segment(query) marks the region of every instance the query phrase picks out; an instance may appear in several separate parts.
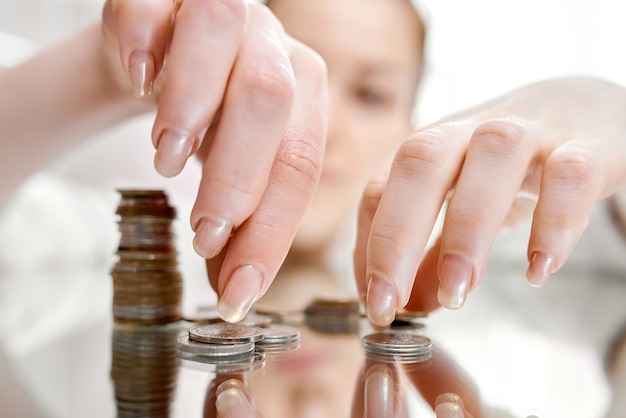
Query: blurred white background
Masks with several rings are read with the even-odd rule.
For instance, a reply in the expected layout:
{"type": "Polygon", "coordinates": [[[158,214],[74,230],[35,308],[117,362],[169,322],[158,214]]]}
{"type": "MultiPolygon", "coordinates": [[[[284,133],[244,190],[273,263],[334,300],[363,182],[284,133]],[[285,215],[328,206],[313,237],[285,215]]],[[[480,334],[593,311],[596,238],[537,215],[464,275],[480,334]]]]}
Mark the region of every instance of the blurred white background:
{"type": "MultiPolygon", "coordinates": [[[[416,114],[419,124],[424,124],[538,79],[567,75],[595,75],[626,85],[626,57],[622,48],[626,37],[626,2],[611,0],[421,0],[427,12],[428,32],[427,72],[416,114]]],[[[34,180],[48,189],[50,198],[41,222],[31,225],[16,212],[5,214],[0,228],[0,267],[31,257],[41,256],[36,250],[46,251],[52,247],[64,252],[54,257],[82,258],[93,250],[81,244],[73,248],[73,242],[101,242],[104,260],[93,262],[110,263],[116,243],[111,226],[114,222],[113,210],[118,200],[113,189],[120,187],[158,187],[167,189],[179,209],[181,265],[186,282],[185,299],[187,306],[211,303],[214,298],[207,285],[202,261],[191,250],[191,236],[187,222],[197,182],[198,166],[191,165],[175,180],[165,180],[156,175],[152,168],[153,149],[150,140],[151,119],[149,115],[128,122],[94,139],[45,170],[48,177],[34,180]],[[93,208],[86,206],[81,214],[110,214],[111,224],[103,224],[100,231],[88,231],[98,238],[85,241],[79,231],[49,235],[54,242],[34,242],[28,238],[8,240],[6,231],[29,227],[36,229],[44,225],[76,222],[76,214],[67,213],[67,206],[79,204],[70,194],[62,194],[68,184],[85,194],[94,189],[93,208]],[[96,198],[98,190],[104,191],[104,203],[96,198]]],[[[18,58],[75,32],[81,27],[99,19],[103,2],[96,0],[0,0],[0,55],[18,58]],[[8,34],[21,37],[19,42],[8,34]]],[[[109,313],[108,287],[107,277],[101,277],[97,283],[84,283],[85,276],[65,276],[62,283],[54,283],[76,292],[57,292],[55,297],[68,299],[67,312],[48,313],[44,322],[23,328],[23,319],[37,306],[45,306],[45,300],[51,298],[51,288],[40,289],[36,294],[24,277],[17,289],[28,295],[28,300],[16,292],[14,282],[10,298],[5,290],[6,280],[0,280],[0,306],[6,308],[11,301],[20,301],[18,314],[0,317],[0,335],[13,335],[8,353],[26,357],[36,337],[40,341],[53,320],[67,327],[80,323],[69,311],[80,307],[85,313],[81,325],[109,313]],[[88,292],[101,294],[86,306],[84,296],[88,292]]],[[[521,359],[514,371],[519,374],[527,373],[523,365],[533,353],[545,362],[552,362],[568,351],[583,364],[588,361],[589,353],[573,347],[550,349],[545,340],[532,333],[516,333],[503,325],[496,330],[510,340],[519,340],[519,347],[529,347],[529,351],[517,353],[521,359]]],[[[598,393],[591,394],[584,414],[601,411],[607,400],[606,388],[600,384],[598,393]]],[[[574,405],[568,410],[568,399],[546,400],[542,412],[551,401],[551,411],[581,411],[574,405]]],[[[596,360],[590,360],[583,376],[599,379],[596,360]]],[[[503,403],[512,401],[502,388],[490,388],[503,403]]],[[[46,235],[39,230],[37,236],[44,240],[46,235]]],[[[27,202],[29,191],[21,195],[27,202]]],[[[49,405],[59,401],[48,399],[49,405]]],[[[510,360],[502,358],[500,365],[510,360]]]]}

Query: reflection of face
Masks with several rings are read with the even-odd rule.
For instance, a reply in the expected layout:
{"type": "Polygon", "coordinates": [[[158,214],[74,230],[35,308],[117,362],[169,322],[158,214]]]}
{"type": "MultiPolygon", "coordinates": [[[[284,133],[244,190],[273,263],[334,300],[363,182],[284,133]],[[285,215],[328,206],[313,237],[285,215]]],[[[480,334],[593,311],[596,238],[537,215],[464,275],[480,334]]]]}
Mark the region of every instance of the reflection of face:
{"type": "Polygon", "coordinates": [[[328,139],[323,172],[317,194],[302,223],[294,245],[296,249],[312,249],[328,244],[348,213],[354,206],[367,180],[381,164],[384,157],[393,152],[401,141],[410,133],[410,117],[422,63],[422,28],[420,20],[408,0],[269,0],[268,5],[281,21],[288,33],[317,51],[325,60],[328,68],[330,109],[328,139]]]}
{"type": "Polygon", "coordinates": [[[363,360],[360,343],[357,335],[325,335],[312,331],[306,327],[301,327],[301,347],[293,356],[282,359],[272,359],[270,352],[267,356],[266,365],[261,374],[250,374],[251,392],[257,404],[266,417],[278,418],[325,417],[349,417],[355,385],[363,360]]]}

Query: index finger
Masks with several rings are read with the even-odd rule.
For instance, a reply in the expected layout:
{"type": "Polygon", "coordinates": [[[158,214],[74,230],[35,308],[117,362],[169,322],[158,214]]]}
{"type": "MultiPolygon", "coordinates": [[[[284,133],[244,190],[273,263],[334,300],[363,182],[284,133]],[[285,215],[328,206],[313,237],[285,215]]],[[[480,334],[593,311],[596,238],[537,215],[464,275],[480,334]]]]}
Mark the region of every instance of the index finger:
{"type": "Polygon", "coordinates": [[[388,180],[383,189],[373,217],[367,215],[368,208],[361,206],[360,213],[355,261],[355,270],[362,272],[358,280],[365,284],[366,292],[366,306],[369,319],[376,325],[387,326],[393,319],[396,310],[405,306],[409,299],[416,273],[443,202],[457,175],[463,158],[467,139],[467,127],[457,123],[450,123],[420,131],[412,135],[401,147],[395,157],[388,180]]]}

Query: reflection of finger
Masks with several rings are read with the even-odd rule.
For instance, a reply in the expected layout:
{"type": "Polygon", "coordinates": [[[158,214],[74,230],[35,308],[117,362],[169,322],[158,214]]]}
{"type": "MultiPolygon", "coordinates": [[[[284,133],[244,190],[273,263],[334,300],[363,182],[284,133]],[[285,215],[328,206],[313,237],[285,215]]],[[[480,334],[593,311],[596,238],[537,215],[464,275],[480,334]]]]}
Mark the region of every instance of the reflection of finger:
{"type": "Polygon", "coordinates": [[[367,251],[367,269],[366,278],[368,282],[367,303],[369,317],[375,325],[384,326],[390,324],[396,310],[404,306],[408,301],[416,272],[443,201],[457,174],[459,166],[462,161],[467,134],[466,129],[458,125],[451,124],[439,126],[415,133],[401,147],[397,153],[384,191],[370,229],[367,251]]]}
{"type": "MultiPolygon", "coordinates": [[[[115,29],[105,26],[105,30],[116,30],[120,53],[121,61],[129,76],[134,94],[139,97],[151,94],[153,83],[162,66],[171,31],[171,17],[173,9],[171,0],[139,0],[133,1],[111,0],[105,5],[104,12],[105,16],[110,13],[115,23],[115,29]]],[[[105,22],[109,20],[105,17],[105,22]]]]}
{"type": "Polygon", "coordinates": [[[528,172],[528,168],[536,146],[537,135],[532,127],[525,122],[513,120],[494,120],[479,126],[471,137],[463,166],[453,194],[449,202],[441,238],[441,251],[438,270],[440,282],[439,291],[439,300],[442,306],[452,309],[457,309],[463,305],[469,291],[478,284],[482,276],[493,243],[528,172]]]}
{"type": "Polygon", "coordinates": [[[368,369],[366,375],[364,390],[364,416],[372,418],[377,417],[387,417],[402,418],[407,416],[407,409],[399,392],[393,371],[388,365],[379,364],[368,369]]]}
{"type": "Polygon", "coordinates": [[[463,410],[464,408],[464,404],[462,399],[458,394],[451,392],[447,392],[439,395],[435,398],[435,405],[437,406],[440,404],[445,402],[458,404],[463,410]]]}
{"type": "MultiPolygon", "coordinates": [[[[160,173],[166,176],[174,176],[182,170],[187,159],[197,148],[203,134],[210,124],[223,98],[224,92],[243,36],[247,13],[245,0],[185,0],[176,14],[175,27],[168,57],[168,75],[163,86],[152,136],[157,152],[155,156],[155,166],[160,173]]],[[[169,0],[170,9],[174,3],[169,0]]]]}
{"type": "Polygon", "coordinates": [[[257,415],[254,407],[248,397],[246,388],[239,380],[231,379],[218,386],[216,393],[216,408],[219,418],[255,418],[257,415]]]}
{"type": "Polygon", "coordinates": [[[544,167],[541,183],[540,195],[534,215],[528,251],[530,265],[526,276],[532,285],[541,285],[548,279],[549,275],[562,266],[572,250],[586,226],[594,204],[602,195],[607,176],[605,159],[600,157],[592,142],[572,141],[564,144],[551,154],[544,167]]]}
{"type": "Polygon", "coordinates": [[[250,9],[250,19],[225,98],[218,126],[203,164],[203,174],[197,201],[192,214],[192,224],[196,233],[194,248],[202,257],[211,258],[221,249],[233,228],[238,227],[255,210],[266,188],[275,157],[290,118],[295,92],[295,81],[292,66],[284,44],[282,29],[276,19],[271,16],[266,8],[254,7],[250,9]]]}
{"type": "Polygon", "coordinates": [[[268,186],[256,210],[236,231],[230,242],[219,274],[218,289],[220,296],[218,310],[224,319],[233,322],[239,321],[246,313],[254,301],[267,290],[288,252],[302,217],[313,195],[319,180],[323,155],[326,126],[327,99],[324,62],[316,54],[302,44],[296,44],[291,54],[297,81],[295,102],[291,117],[272,168],[268,186]]]}
{"type": "Polygon", "coordinates": [[[437,405],[435,409],[436,418],[466,418],[469,417],[465,415],[463,407],[458,404],[454,402],[444,402],[437,405]]]}

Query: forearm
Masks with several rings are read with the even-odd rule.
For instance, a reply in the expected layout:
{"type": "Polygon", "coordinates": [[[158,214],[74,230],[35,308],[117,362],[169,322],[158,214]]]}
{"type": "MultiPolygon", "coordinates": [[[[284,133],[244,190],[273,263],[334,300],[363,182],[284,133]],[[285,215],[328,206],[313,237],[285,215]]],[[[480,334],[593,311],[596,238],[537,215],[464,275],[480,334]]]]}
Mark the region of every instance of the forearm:
{"type": "Polygon", "coordinates": [[[96,25],[57,45],[43,51],[20,66],[0,71],[0,142],[2,162],[0,166],[0,203],[4,201],[11,191],[32,173],[93,134],[129,117],[150,109],[150,104],[133,98],[130,94],[122,93],[113,81],[103,51],[100,25],[96,25]]]}

